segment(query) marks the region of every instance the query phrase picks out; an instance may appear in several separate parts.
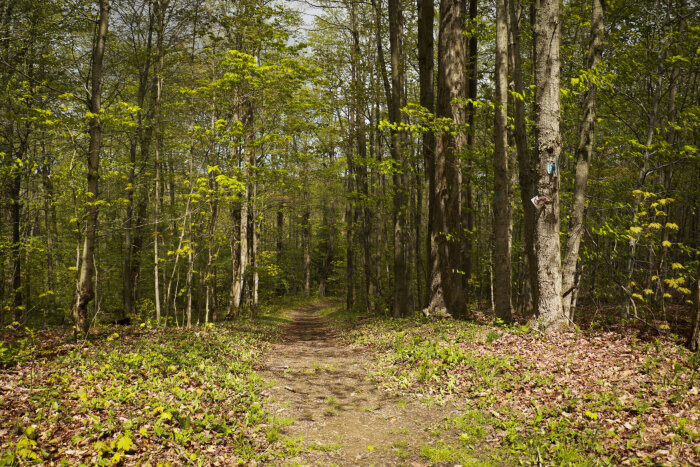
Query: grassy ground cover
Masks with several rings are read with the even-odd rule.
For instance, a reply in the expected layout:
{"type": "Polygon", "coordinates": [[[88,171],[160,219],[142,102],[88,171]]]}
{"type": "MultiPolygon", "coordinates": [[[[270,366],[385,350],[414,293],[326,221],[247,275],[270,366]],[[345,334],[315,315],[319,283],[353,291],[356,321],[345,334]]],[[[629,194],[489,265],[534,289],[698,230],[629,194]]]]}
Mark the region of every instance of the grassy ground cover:
{"type": "Polygon", "coordinates": [[[700,395],[699,356],[664,340],[644,341],[617,333],[573,333],[542,335],[523,327],[498,327],[447,320],[440,321],[358,318],[336,309],[327,309],[324,314],[345,330],[344,335],[358,345],[375,351],[374,371],[377,382],[403,395],[419,397],[429,404],[449,402],[460,405],[461,415],[447,420],[433,430],[438,442],[422,447],[423,458],[433,462],[505,464],[526,463],[536,465],[700,464],[700,395]]]}
{"type": "Polygon", "coordinates": [[[277,421],[265,411],[263,391],[266,385],[256,370],[262,355],[288,319],[285,311],[292,303],[262,311],[258,319],[211,325],[189,330],[155,327],[145,323],[131,327],[99,326],[89,339],[75,341],[69,329],[34,332],[18,330],[4,332],[0,349],[0,465],[52,464],[57,465],[184,465],[231,465],[241,461],[263,463],[284,454],[284,446],[276,441],[277,421]]]}

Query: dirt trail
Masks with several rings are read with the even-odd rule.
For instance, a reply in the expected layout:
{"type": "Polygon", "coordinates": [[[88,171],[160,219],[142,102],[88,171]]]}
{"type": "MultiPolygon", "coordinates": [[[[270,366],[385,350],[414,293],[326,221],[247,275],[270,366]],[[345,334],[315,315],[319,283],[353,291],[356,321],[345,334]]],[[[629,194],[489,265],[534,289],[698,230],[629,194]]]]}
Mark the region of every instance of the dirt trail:
{"type": "Polygon", "coordinates": [[[429,465],[419,454],[421,446],[435,445],[439,440],[429,432],[447,416],[454,415],[453,410],[443,407],[428,407],[417,402],[399,398],[379,388],[369,380],[366,362],[372,357],[365,351],[351,347],[339,339],[318,314],[319,306],[309,306],[293,311],[293,321],[286,331],[284,340],[274,346],[265,363],[264,377],[273,383],[270,393],[273,412],[280,416],[293,418],[295,423],[284,429],[283,436],[303,439],[303,448],[297,458],[281,462],[308,465],[429,465]]]}

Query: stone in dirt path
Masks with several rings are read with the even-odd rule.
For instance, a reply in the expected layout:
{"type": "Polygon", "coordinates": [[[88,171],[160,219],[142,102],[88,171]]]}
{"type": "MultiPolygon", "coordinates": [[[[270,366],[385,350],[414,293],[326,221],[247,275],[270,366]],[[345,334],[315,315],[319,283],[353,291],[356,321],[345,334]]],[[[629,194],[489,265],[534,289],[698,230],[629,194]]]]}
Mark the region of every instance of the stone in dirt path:
{"type": "Polygon", "coordinates": [[[430,433],[432,427],[444,424],[445,417],[457,415],[455,409],[436,406],[429,408],[419,402],[402,399],[380,388],[369,379],[367,365],[372,356],[365,350],[354,348],[339,339],[317,312],[323,306],[307,306],[293,312],[293,321],[286,331],[282,342],[275,345],[266,360],[263,376],[274,384],[270,390],[272,410],[277,416],[294,418],[294,423],[285,429],[283,436],[303,440],[303,448],[297,458],[284,460],[279,464],[325,465],[429,465],[428,461],[420,456],[420,447],[438,444],[439,439],[430,433]]]}

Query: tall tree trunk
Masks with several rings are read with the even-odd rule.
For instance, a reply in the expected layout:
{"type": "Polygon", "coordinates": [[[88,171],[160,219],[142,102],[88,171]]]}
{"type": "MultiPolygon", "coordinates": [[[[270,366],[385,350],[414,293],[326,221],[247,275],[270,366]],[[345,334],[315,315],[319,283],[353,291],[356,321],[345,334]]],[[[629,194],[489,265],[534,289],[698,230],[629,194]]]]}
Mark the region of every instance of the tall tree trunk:
{"type": "Polygon", "coordinates": [[[400,110],[403,105],[405,73],[403,51],[403,10],[400,0],[389,0],[388,4],[389,16],[389,30],[391,65],[391,98],[389,102],[389,120],[396,126],[391,132],[392,139],[391,152],[396,165],[393,178],[394,182],[393,206],[394,226],[394,289],[393,312],[395,316],[407,316],[411,307],[409,292],[409,283],[410,271],[407,263],[408,247],[408,168],[406,163],[405,146],[405,134],[398,128],[403,120],[400,110]]]}
{"type": "Polygon", "coordinates": [[[447,131],[442,130],[437,139],[435,170],[435,190],[438,202],[435,208],[436,221],[440,234],[438,238],[438,246],[442,288],[447,311],[455,317],[465,318],[467,313],[464,289],[460,269],[462,262],[460,256],[461,249],[458,239],[462,238],[461,225],[460,196],[460,167],[458,155],[465,145],[465,137],[461,128],[465,122],[463,103],[453,103],[454,98],[464,98],[466,85],[464,71],[466,63],[466,49],[463,37],[464,27],[464,3],[460,0],[441,0],[438,60],[438,85],[436,109],[436,117],[450,119],[453,123],[454,127],[447,131]]]}
{"type": "Polygon", "coordinates": [[[360,247],[362,254],[363,275],[362,292],[363,306],[367,311],[373,306],[375,299],[375,283],[371,264],[372,250],[371,245],[372,215],[369,203],[369,188],[367,166],[367,142],[365,118],[364,112],[366,99],[365,82],[361,67],[361,60],[362,54],[360,44],[360,35],[355,1],[350,6],[351,26],[351,32],[353,39],[353,46],[351,60],[351,68],[353,84],[353,112],[354,116],[353,131],[358,162],[355,167],[357,189],[362,196],[356,208],[361,215],[360,230],[358,234],[360,247]]]}
{"type": "Polygon", "coordinates": [[[160,232],[161,182],[162,170],[160,156],[162,142],[161,133],[161,107],[163,80],[164,46],[163,48],[165,26],[164,21],[168,0],[155,0],[155,11],[157,35],[155,64],[154,71],[155,88],[154,99],[154,159],[155,179],[154,202],[154,231],[153,235],[154,241],[154,297],[156,318],[156,323],[160,324],[161,314],[160,283],[160,255],[159,251],[160,239],[160,232]]]}
{"type": "Polygon", "coordinates": [[[351,193],[354,188],[352,172],[352,148],[348,148],[348,166],[346,170],[346,207],[345,211],[346,235],[346,310],[352,310],[354,306],[355,290],[353,234],[354,230],[354,212],[353,201],[351,197],[351,193]]]}
{"type": "Polygon", "coordinates": [[[90,120],[89,127],[90,140],[88,153],[87,170],[87,187],[88,201],[85,232],[80,272],[76,287],[72,308],[72,315],[77,331],[87,333],[89,328],[88,312],[87,308],[94,295],[92,279],[93,274],[94,254],[98,212],[98,188],[99,166],[101,146],[102,124],[100,118],[103,70],[103,60],[108,29],[109,7],[109,0],[99,0],[100,12],[95,43],[92,56],[90,101],[88,110],[94,115],[90,120]]]}
{"type": "MultiPolygon", "coordinates": [[[[562,268],[562,293],[567,294],[562,300],[563,312],[569,319],[573,319],[576,294],[574,292],[576,273],[580,243],[583,233],[583,224],[585,208],[586,190],[590,161],[593,154],[595,138],[597,88],[595,80],[588,79],[588,89],[584,95],[583,113],[579,128],[579,141],[577,151],[577,161],[573,193],[573,200],[562,268]]],[[[593,71],[597,68],[601,61],[605,28],[604,23],[604,5],[603,0],[592,0],[592,12],[590,41],[586,64],[589,71],[593,71]]]]}
{"type": "Polygon", "coordinates": [[[44,307],[45,313],[52,314],[56,311],[56,281],[55,272],[57,268],[56,255],[56,245],[58,236],[57,231],[57,221],[55,201],[55,191],[51,175],[51,163],[45,149],[45,142],[42,140],[42,151],[44,155],[44,163],[42,171],[43,176],[44,196],[44,218],[46,234],[46,280],[47,287],[44,307]]]}
{"type": "MultiPolygon", "coordinates": [[[[238,270],[235,284],[234,297],[234,308],[238,309],[243,305],[245,294],[245,287],[247,282],[248,268],[250,260],[249,252],[250,253],[249,237],[252,196],[252,169],[254,162],[253,146],[254,135],[251,129],[245,134],[245,146],[243,152],[243,176],[245,183],[240,213],[240,254],[238,264],[238,270]]],[[[253,125],[254,111],[253,103],[249,101],[245,103],[246,108],[245,123],[244,127],[249,128],[253,125]]]]}
{"type": "MultiPolygon", "coordinates": [[[[10,207],[10,212],[9,221],[11,228],[10,261],[10,296],[11,322],[18,322],[21,318],[23,306],[22,275],[22,240],[20,231],[22,206],[21,191],[22,169],[19,163],[12,170],[12,176],[9,185],[8,195],[10,207]]],[[[19,151],[13,156],[21,160],[22,155],[19,151]]]]}
{"type": "Polygon", "coordinates": [[[474,258],[473,248],[475,231],[475,212],[473,200],[473,188],[472,184],[474,161],[476,150],[476,110],[473,102],[477,100],[478,68],[478,36],[477,32],[478,0],[469,0],[469,29],[467,49],[467,92],[466,97],[472,101],[467,104],[467,124],[468,128],[467,139],[467,159],[463,171],[463,187],[462,192],[464,197],[463,204],[463,225],[465,232],[464,244],[463,273],[463,284],[466,298],[469,299],[474,258]]]}
{"type": "Polygon", "coordinates": [[[310,207],[307,205],[302,217],[302,240],[304,257],[303,255],[304,283],[304,295],[308,298],[311,294],[311,236],[310,213],[310,207]]]}
{"type": "Polygon", "coordinates": [[[524,215],[523,224],[524,244],[527,267],[527,278],[523,289],[529,288],[530,292],[524,294],[523,307],[524,311],[529,314],[534,313],[534,308],[538,302],[537,257],[535,253],[534,244],[535,208],[531,201],[535,193],[533,165],[528,147],[527,129],[525,115],[525,109],[523,75],[520,51],[519,15],[515,8],[515,1],[511,0],[509,4],[511,41],[510,51],[513,67],[512,76],[513,90],[516,95],[514,99],[514,137],[519,168],[518,175],[520,189],[521,203],[524,215]]]}
{"type": "Polygon", "coordinates": [[[535,0],[534,38],[535,46],[535,119],[537,192],[544,205],[536,212],[535,247],[538,260],[538,275],[539,293],[538,312],[541,328],[549,330],[558,330],[568,327],[568,321],[562,310],[561,260],[559,230],[560,224],[559,187],[560,183],[559,170],[559,158],[561,151],[561,138],[559,125],[560,115],[560,61],[559,54],[561,31],[558,0],[535,0]]]}
{"type": "MultiPolygon", "coordinates": [[[[139,72],[139,88],[137,94],[137,104],[140,109],[137,113],[138,126],[130,141],[130,163],[128,179],[126,214],[124,229],[125,235],[125,246],[123,266],[123,288],[122,295],[123,307],[122,314],[124,318],[133,312],[134,289],[138,270],[133,263],[132,258],[135,250],[134,227],[134,193],[136,189],[136,160],[137,146],[141,144],[142,164],[146,162],[144,156],[148,155],[148,145],[150,145],[150,138],[144,138],[144,116],[142,112],[149,84],[149,76],[151,64],[151,53],[153,21],[149,21],[149,25],[146,52],[146,58],[142,68],[139,72]]],[[[139,231],[143,230],[137,221],[136,227],[139,231]]],[[[145,206],[145,201],[141,200],[139,206],[145,206]]]]}
{"type": "MultiPolygon", "coordinates": [[[[428,217],[426,241],[426,258],[427,267],[425,272],[427,298],[419,297],[421,305],[426,307],[429,313],[445,308],[441,282],[438,249],[438,242],[439,230],[435,220],[436,207],[438,203],[436,191],[435,170],[435,134],[432,129],[426,128],[423,133],[422,148],[425,167],[426,189],[426,196],[428,204],[428,217]]],[[[418,12],[418,49],[420,92],[420,105],[433,114],[435,110],[434,79],[434,39],[433,35],[434,19],[434,0],[418,0],[417,4],[418,12]]]]}
{"type": "Polygon", "coordinates": [[[512,322],[512,301],[511,297],[512,285],[511,251],[512,239],[512,210],[510,200],[510,180],[508,162],[507,126],[508,78],[508,18],[507,0],[496,0],[496,25],[495,102],[494,130],[495,144],[493,165],[494,169],[494,256],[495,262],[494,275],[495,287],[498,292],[494,300],[496,318],[508,323],[512,322]]]}

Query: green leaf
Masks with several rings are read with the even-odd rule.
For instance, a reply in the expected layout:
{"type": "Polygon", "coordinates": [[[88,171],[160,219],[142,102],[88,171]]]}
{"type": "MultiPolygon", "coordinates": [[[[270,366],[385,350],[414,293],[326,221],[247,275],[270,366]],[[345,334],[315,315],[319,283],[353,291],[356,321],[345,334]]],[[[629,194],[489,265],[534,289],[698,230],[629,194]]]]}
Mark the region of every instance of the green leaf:
{"type": "Polygon", "coordinates": [[[127,434],[123,435],[117,440],[116,444],[116,448],[119,450],[126,452],[130,450],[133,446],[134,444],[132,440],[127,434]]]}

